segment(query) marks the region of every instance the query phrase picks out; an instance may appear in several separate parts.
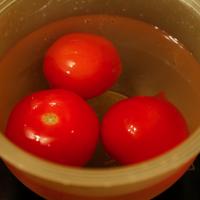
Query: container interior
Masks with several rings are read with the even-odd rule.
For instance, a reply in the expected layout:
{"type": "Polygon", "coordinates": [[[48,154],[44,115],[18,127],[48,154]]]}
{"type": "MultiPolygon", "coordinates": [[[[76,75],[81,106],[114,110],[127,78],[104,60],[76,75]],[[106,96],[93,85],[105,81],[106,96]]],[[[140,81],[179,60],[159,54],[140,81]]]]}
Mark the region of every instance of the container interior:
{"type": "MultiPolygon", "coordinates": [[[[168,57],[169,66],[175,66],[175,68],[159,68],[160,63],[156,60],[152,60],[150,66],[148,66],[149,58],[151,61],[151,56],[138,53],[127,47],[123,34],[115,34],[117,29],[111,29],[108,23],[113,23],[113,19],[119,22],[122,19],[118,17],[106,19],[102,25],[102,16],[99,20],[97,25],[95,26],[94,22],[83,24],[88,21],[90,15],[107,15],[121,16],[141,20],[160,28],[168,33],[174,38],[178,39],[194,56],[200,62],[200,17],[196,10],[198,6],[195,1],[153,0],[128,0],[124,1],[116,0],[59,0],[55,1],[49,0],[37,0],[30,2],[24,0],[14,1],[10,1],[5,1],[0,4],[0,30],[0,39],[1,43],[0,50],[0,108],[1,112],[0,131],[4,131],[8,116],[14,104],[21,98],[31,92],[48,87],[42,73],[42,61],[45,51],[53,41],[66,32],[80,31],[97,33],[104,35],[113,41],[118,48],[122,57],[123,65],[124,69],[123,74],[118,83],[111,89],[112,91],[90,101],[101,116],[111,104],[127,96],[140,95],[154,95],[160,91],[164,91],[167,97],[171,101],[179,108],[184,115],[189,125],[192,134],[199,127],[200,109],[200,91],[199,89],[200,81],[199,77],[200,71],[199,65],[188,60],[181,62],[184,55],[178,52],[175,57],[169,53],[172,49],[164,49],[163,51],[168,57]],[[36,31],[47,24],[75,16],[82,16],[88,14],[87,18],[77,18],[76,23],[72,20],[66,28],[61,28],[63,22],[53,28],[49,27],[33,37],[27,38],[29,34],[36,31]],[[23,38],[27,39],[19,43],[23,38]],[[100,109],[103,104],[104,109],[100,109]],[[20,48],[12,49],[17,46],[20,48]]],[[[118,164],[112,162],[103,152],[101,145],[96,153],[95,159],[91,162],[91,166],[100,166],[102,162],[104,166],[112,166],[118,164]]],[[[126,32],[128,34],[129,24],[127,21],[126,32]]],[[[131,40],[131,34],[127,35],[130,42],[131,40]]],[[[159,51],[159,48],[153,52],[159,51]]]]}

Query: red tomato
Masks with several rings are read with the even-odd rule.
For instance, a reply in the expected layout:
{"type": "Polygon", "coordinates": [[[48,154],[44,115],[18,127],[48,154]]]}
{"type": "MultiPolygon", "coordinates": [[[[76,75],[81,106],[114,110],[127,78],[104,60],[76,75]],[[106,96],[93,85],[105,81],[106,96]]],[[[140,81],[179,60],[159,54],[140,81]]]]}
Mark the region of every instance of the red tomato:
{"type": "Polygon", "coordinates": [[[91,34],[83,33],[75,33],[73,34],[65,35],[56,41],[48,50],[45,57],[44,64],[44,73],[51,86],[59,88],[63,88],[71,90],[75,92],[81,96],[85,98],[91,98],[95,96],[99,95],[105,91],[113,85],[117,80],[121,72],[121,62],[118,54],[112,43],[103,37],[91,34]]]}
{"type": "Polygon", "coordinates": [[[9,118],[6,130],[6,136],[17,145],[34,154],[41,157],[58,163],[75,166],[80,166],[85,164],[91,157],[95,149],[98,138],[99,128],[98,120],[94,112],[82,98],[72,92],[59,89],[53,90],[46,90],[38,92],[26,97],[14,107],[9,118]]]}
{"type": "Polygon", "coordinates": [[[188,136],[188,128],[186,123],[183,117],[176,107],[166,100],[160,97],[155,97],[139,96],[124,100],[123,100],[112,106],[111,108],[104,117],[102,125],[102,137],[104,145],[110,155],[117,160],[122,164],[131,164],[143,161],[151,158],[167,151],[174,147],[182,141],[188,136]]]}

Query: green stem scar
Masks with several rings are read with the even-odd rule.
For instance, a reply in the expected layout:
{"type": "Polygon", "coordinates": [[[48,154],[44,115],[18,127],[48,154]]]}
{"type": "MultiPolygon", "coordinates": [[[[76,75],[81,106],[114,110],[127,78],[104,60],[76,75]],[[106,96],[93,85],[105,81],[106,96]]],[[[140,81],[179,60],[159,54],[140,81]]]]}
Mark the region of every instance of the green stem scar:
{"type": "Polygon", "coordinates": [[[41,119],[43,123],[50,126],[53,125],[57,124],[59,120],[58,116],[54,113],[46,113],[42,115],[41,119]]]}

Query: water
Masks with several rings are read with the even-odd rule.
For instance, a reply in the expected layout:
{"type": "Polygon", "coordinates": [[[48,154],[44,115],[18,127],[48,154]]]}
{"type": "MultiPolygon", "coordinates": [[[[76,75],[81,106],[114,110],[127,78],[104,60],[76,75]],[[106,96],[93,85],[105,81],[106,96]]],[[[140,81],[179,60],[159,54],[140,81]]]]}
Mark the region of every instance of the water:
{"type": "MultiPolygon", "coordinates": [[[[2,84],[0,84],[0,111],[3,116],[0,122],[0,129],[4,130],[7,118],[11,109],[16,102],[25,95],[41,89],[49,88],[42,72],[43,58],[46,50],[56,39],[64,34],[74,32],[88,32],[102,35],[111,40],[117,48],[120,53],[123,65],[123,72],[117,84],[112,88],[112,92],[108,92],[102,96],[89,101],[89,102],[96,110],[100,118],[113,103],[127,96],[140,95],[153,95],[161,91],[165,92],[166,96],[180,109],[188,121],[191,131],[195,130],[198,124],[200,109],[199,102],[200,99],[191,85],[195,73],[200,73],[199,65],[191,53],[187,51],[181,43],[175,38],[169,35],[155,26],[149,25],[143,22],[124,17],[100,15],[72,17],[48,25],[32,33],[17,43],[14,47],[9,50],[0,62],[0,80],[2,84]]],[[[111,159],[104,153],[100,144],[94,159],[90,162],[90,166],[108,166],[119,165],[111,159]]]]}

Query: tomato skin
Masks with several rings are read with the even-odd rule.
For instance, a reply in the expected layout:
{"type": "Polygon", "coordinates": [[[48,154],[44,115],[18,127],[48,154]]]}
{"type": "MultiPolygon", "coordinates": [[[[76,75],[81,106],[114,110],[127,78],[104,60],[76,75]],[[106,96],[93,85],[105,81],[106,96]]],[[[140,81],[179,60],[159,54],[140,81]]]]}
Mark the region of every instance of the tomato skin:
{"type": "Polygon", "coordinates": [[[52,87],[69,89],[73,91],[81,96],[86,99],[94,97],[99,95],[111,87],[117,80],[121,73],[121,63],[120,58],[117,51],[111,42],[101,36],[96,35],[87,33],[74,33],[65,35],[58,39],[48,50],[45,56],[44,63],[44,73],[46,78],[49,82],[52,87]]]}
{"type": "Polygon", "coordinates": [[[186,123],[183,117],[176,107],[166,100],[159,97],[137,96],[129,99],[123,100],[112,106],[109,110],[104,117],[102,124],[102,137],[103,143],[106,149],[110,155],[122,164],[132,164],[140,162],[152,158],[161,154],[174,147],[188,137],[189,131],[186,123]]]}
{"type": "Polygon", "coordinates": [[[91,157],[95,149],[99,133],[99,123],[96,114],[82,98],[70,91],[66,91],[61,89],[53,89],[51,90],[46,90],[34,93],[26,97],[16,105],[10,115],[5,133],[8,138],[17,145],[31,153],[48,160],[65,165],[78,166],[84,165],[91,157]]]}

